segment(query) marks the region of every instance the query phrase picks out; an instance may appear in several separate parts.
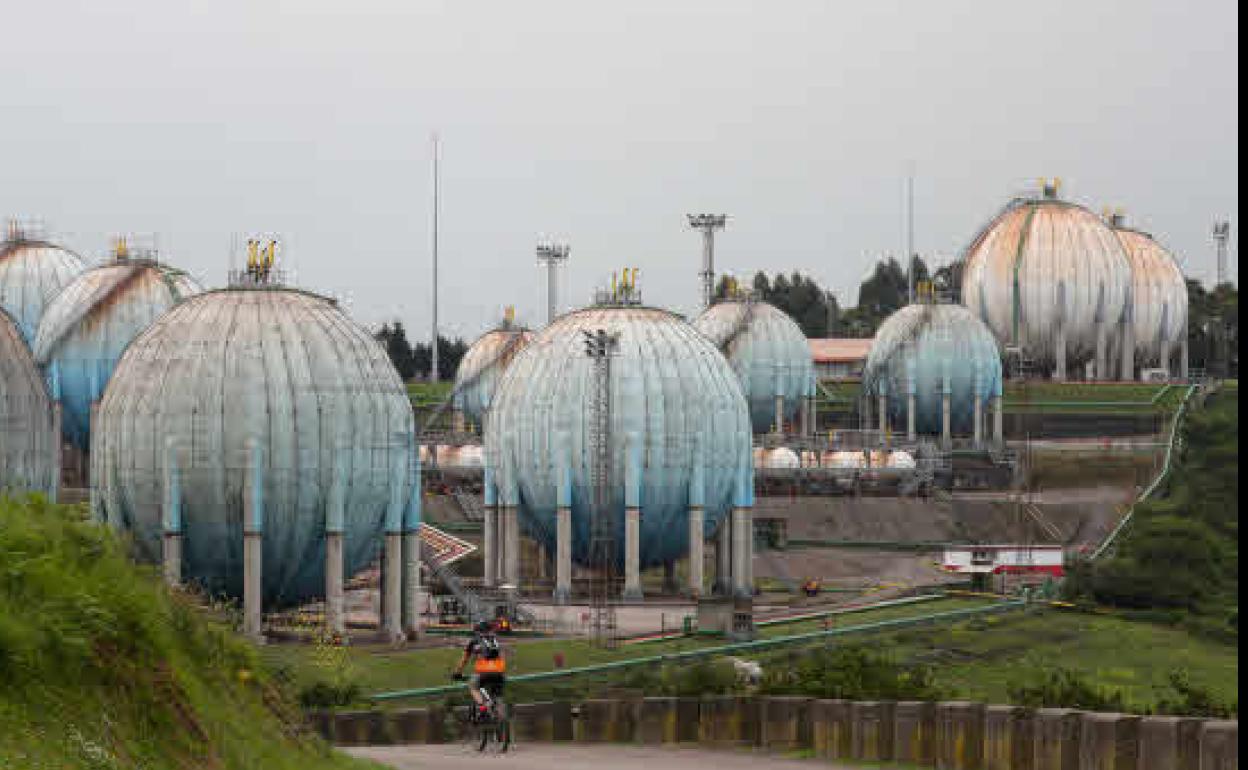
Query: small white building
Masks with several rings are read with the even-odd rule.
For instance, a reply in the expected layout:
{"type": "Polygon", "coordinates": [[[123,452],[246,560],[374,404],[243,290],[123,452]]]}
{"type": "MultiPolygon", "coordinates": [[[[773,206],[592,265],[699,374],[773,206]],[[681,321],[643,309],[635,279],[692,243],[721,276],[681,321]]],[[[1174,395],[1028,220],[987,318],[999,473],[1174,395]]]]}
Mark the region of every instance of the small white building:
{"type": "Polygon", "coordinates": [[[817,338],[808,340],[817,379],[856,379],[861,377],[873,340],[869,338],[864,339],[852,338],[817,338]]]}
{"type": "Polygon", "coordinates": [[[968,545],[947,546],[944,550],[941,567],[948,572],[966,575],[986,574],[1041,578],[1046,577],[1061,578],[1064,574],[1064,546],[1055,544],[1035,545],[996,545],[974,544],[968,545]]]}

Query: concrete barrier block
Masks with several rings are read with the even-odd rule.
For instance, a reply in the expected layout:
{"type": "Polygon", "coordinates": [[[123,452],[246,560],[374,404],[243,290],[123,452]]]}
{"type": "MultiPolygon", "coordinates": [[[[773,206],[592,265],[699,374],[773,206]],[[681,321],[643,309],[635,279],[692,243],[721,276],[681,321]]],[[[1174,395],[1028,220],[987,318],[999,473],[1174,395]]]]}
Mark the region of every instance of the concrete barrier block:
{"type": "Polygon", "coordinates": [[[1142,718],[1139,724],[1139,753],[1138,770],[1199,770],[1199,733],[1202,720],[1196,718],[1159,716],[1142,718]]]}
{"type": "Polygon", "coordinates": [[[555,702],[535,702],[529,703],[517,704],[511,707],[511,721],[513,737],[519,742],[548,742],[554,740],[554,720],[555,702]]]}
{"type": "Polygon", "coordinates": [[[572,741],[574,737],[574,729],[573,708],[571,703],[564,701],[557,701],[552,704],[551,710],[552,726],[552,741],[572,741]]]}
{"type": "Polygon", "coordinates": [[[760,730],[759,745],[775,752],[787,752],[810,748],[811,744],[810,715],[811,698],[775,696],[763,698],[758,701],[760,713],[760,730]]]}
{"type": "Polygon", "coordinates": [[[851,706],[849,701],[838,699],[814,700],[810,705],[812,741],[815,755],[820,758],[829,759],[840,759],[849,758],[852,753],[852,733],[851,706]]]}
{"type": "Polygon", "coordinates": [[[429,709],[423,708],[397,710],[389,715],[394,742],[401,744],[424,744],[432,742],[430,739],[433,732],[429,709]]]}
{"type": "Polygon", "coordinates": [[[677,722],[678,716],[677,699],[673,697],[649,697],[642,700],[640,706],[638,733],[639,740],[644,744],[656,744],[673,743],[677,741],[677,722]]]}
{"type": "Polygon", "coordinates": [[[1079,770],[1135,770],[1138,756],[1139,724],[1140,716],[1112,713],[1084,713],[1081,717],[1081,732],[1079,740],[1079,770]]]}
{"type": "Polygon", "coordinates": [[[1211,720],[1202,723],[1199,733],[1199,770],[1238,770],[1238,721],[1211,720]]]}
{"type": "Polygon", "coordinates": [[[699,737],[701,703],[698,698],[681,697],[677,699],[677,732],[676,741],[681,743],[696,742],[699,737]]]}
{"type": "Polygon", "coordinates": [[[1034,724],[1031,710],[1021,707],[998,705],[990,705],[985,708],[984,723],[984,770],[1031,770],[1033,765],[1033,748],[1034,724]]]}
{"type": "Polygon", "coordinates": [[[937,734],[936,767],[940,770],[981,770],[983,762],[983,722],[985,711],[985,704],[963,701],[950,701],[937,704],[937,734]]]}
{"type": "Polygon", "coordinates": [[[1080,720],[1081,712],[1069,709],[1051,708],[1036,709],[1033,719],[1033,770],[1079,770],[1079,744],[1082,724],[1080,720]]]}
{"type": "Polygon", "coordinates": [[[874,762],[892,760],[893,754],[894,702],[863,701],[851,703],[851,755],[852,759],[874,762]]]}
{"type": "Polygon", "coordinates": [[[897,703],[894,710],[893,729],[893,759],[902,763],[931,766],[935,764],[936,722],[936,704],[932,702],[906,701],[897,703]]]}
{"type": "Polygon", "coordinates": [[[713,745],[724,746],[757,745],[759,734],[759,703],[751,698],[732,696],[718,696],[702,700],[699,736],[699,740],[713,745]]]}
{"type": "Polygon", "coordinates": [[[386,716],[382,711],[364,711],[362,712],[340,712],[336,714],[335,741],[338,745],[350,746],[361,745],[383,745],[391,743],[386,716]]]}
{"type": "Polygon", "coordinates": [[[332,743],[335,741],[334,733],[335,717],[334,712],[322,711],[317,711],[308,713],[308,718],[311,728],[326,741],[332,743]]]}
{"type": "Polygon", "coordinates": [[[579,742],[634,742],[636,738],[637,716],[639,701],[629,700],[602,699],[585,701],[581,705],[579,718],[577,724],[579,730],[575,739],[579,742]]]}

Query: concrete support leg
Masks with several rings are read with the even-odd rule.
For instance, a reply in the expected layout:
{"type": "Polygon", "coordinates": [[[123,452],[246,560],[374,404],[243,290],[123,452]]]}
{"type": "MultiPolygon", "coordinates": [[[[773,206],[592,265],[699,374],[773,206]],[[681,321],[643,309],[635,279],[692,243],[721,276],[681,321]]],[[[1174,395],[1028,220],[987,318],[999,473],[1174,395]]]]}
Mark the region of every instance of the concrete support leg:
{"type": "Polygon", "coordinates": [[[325,593],[325,621],[328,631],[332,634],[341,635],[345,633],[344,574],[343,532],[326,532],[325,593]]]}
{"type": "Polygon", "coordinates": [[[1002,397],[998,395],[993,397],[992,401],[993,421],[993,442],[998,448],[1002,447],[1004,443],[1003,428],[1003,401],[1002,397]]]}
{"type": "Polygon", "coordinates": [[[688,592],[691,597],[696,598],[701,595],[703,588],[704,574],[704,511],[702,507],[694,506],[689,509],[689,556],[688,579],[688,592]]]}
{"type": "Polygon", "coordinates": [[[179,532],[167,532],[163,534],[162,547],[162,574],[167,585],[171,587],[178,587],[182,581],[182,536],[179,532]]]}
{"type": "Polygon", "coordinates": [[[485,508],[483,526],[483,553],[484,573],[483,582],[486,587],[494,587],[498,585],[499,571],[499,538],[498,533],[499,511],[496,506],[489,506],[485,508]]]}
{"type": "Polygon", "coordinates": [[[1095,325],[1095,337],[1096,343],[1094,363],[1094,372],[1093,377],[1095,380],[1106,381],[1112,379],[1108,370],[1107,365],[1108,358],[1107,353],[1107,335],[1104,321],[1097,321],[1095,325]]]}
{"type": "Polygon", "coordinates": [[[662,592],[666,595],[673,595],[677,593],[679,589],[676,580],[676,565],[674,561],[667,561],[663,563],[663,577],[662,592]]]}
{"type": "Polygon", "coordinates": [[[263,643],[262,586],[263,533],[259,532],[245,532],[244,537],[244,561],[243,632],[246,637],[257,643],[263,643]]]}
{"type": "Polygon", "coordinates": [[[888,441],[888,411],[887,396],[881,393],[877,398],[879,426],[879,430],[881,435],[881,441],[886,445],[888,441]]]}
{"type": "Polygon", "coordinates": [[[721,521],[716,538],[716,577],[713,589],[719,595],[731,595],[733,588],[732,578],[733,574],[732,548],[733,536],[733,520],[731,513],[721,521]]]}
{"type": "Polygon", "coordinates": [[[1134,365],[1135,344],[1133,330],[1133,323],[1129,322],[1123,324],[1122,338],[1121,364],[1120,369],[1122,380],[1127,382],[1135,380],[1134,365]]]}
{"type": "Polygon", "coordinates": [[[753,596],[752,562],[753,558],[753,526],[752,507],[737,507],[732,510],[732,545],[733,591],[738,596],[753,596]]]}
{"type": "Polygon", "coordinates": [[[625,582],[623,592],[623,598],[629,600],[639,600],[643,597],[640,576],[640,508],[627,508],[625,512],[625,582]]]}
{"type": "Polygon", "coordinates": [[[1181,333],[1180,340],[1180,344],[1179,377],[1185,381],[1189,378],[1189,362],[1188,335],[1186,327],[1184,327],[1181,333]]]}
{"type": "Polygon", "coordinates": [[[1165,372],[1165,376],[1167,380],[1171,379],[1174,370],[1171,365],[1171,349],[1169,340],[1162,340],[1158,364],[1165,372]]]}
{"type": "Polygon", "coordinates": [[[404,566],[403,579],[403,626],[408,639],[417,639],[423,631],[423,604],[425,599],[421,575],[422,544],[419,529],[409,529],[403,533],[404,566]]]}
{"type": "Polygon", "coordinates": [[[571,599],[572,589],[572,564],[571,560],[572,540],[572,531],[571,510],[567,507],[559,507],[556,512],[556,582],[553,599],[556,603],[565,604],[571,599]]]}
{"type": "Polygon", "coordinates": [[[983,442],[983,406],[981,397],[978,395],[973,396],[973,446],[977,449],[982,448],[983,442]]]}
{"type": "Polygon", "coordinates": [[[1056,331],[1055,352],[1054,350],[1055,366],[1054,379],[1059,382],[1067,380],[1066,333],[1064,327],[1059,324],[1056,331]]]}
{"type": "Polygon", "coordinates": [[[499,528],[503,536],[503,582],[518,592],[520,584],[520,534],[517,507],[510,505],[500,508],[500,517],[499,528]]]}
{"type": "Polygon", "coordinates": [[[398,642],[404,638],[402,626],[402,597],[403,575],[402,533],[398,532],[389,532],[385,534],[384,545],[385,558],[383,563],[382,590],[383,618],[384,622],[383,633],[392,642],[398,642]]]}
{"type": "Polygon", "coordinates": [[[783,435],[784,431],[784,399],[783,395],[776,395],[775,401],[774,431],[776,435],[783,435]]]}
{"type": "MultiPolygon", "coordinates": [[[[58,502],[63,473],[62,429],[63,413],[61,401],[57,400],[52,404],[52,426],[50,448],[52,463],[50,464],[51,474],[50,483],[48,489],[48,500],[54,503],[58,502]]],[[[92,411],[92,417],[96,414],[92,411]]]]}
{"type": "Polygon", "coordinates": [[[947,391],[942,394],[942,444],[947,448],[952,446],[951,421],[951,394],[947,391]]]}
{"type": "Polygon", "coordinates": [[[801,402],[801,432],[803,436],[810,436],[813,432],[813,425],[811,419],[811,414],[813,406],[813,397],[809,396],[804,396],[801,402]]]}
{"type": "Polygon", "coordinates": [[[917,439],[917,418],[916,414],[917,410],[916,397],[914,393],[907,394],[907,440],[914,443],[917,439]]]}

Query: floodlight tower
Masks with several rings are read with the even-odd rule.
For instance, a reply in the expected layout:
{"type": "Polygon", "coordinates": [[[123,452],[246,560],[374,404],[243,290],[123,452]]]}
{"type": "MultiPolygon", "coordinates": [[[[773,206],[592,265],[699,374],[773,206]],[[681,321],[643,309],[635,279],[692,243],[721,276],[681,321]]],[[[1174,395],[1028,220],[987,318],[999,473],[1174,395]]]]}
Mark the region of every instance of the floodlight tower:
{"type": "Polygon", "coordinates": [[[1216,245],[1217,261],[1217,285],[1227,282],[1227,267],[1228,245],[1230,230],[1229,221],[1221,220],[1214,223],[1212,233],[1216,245]]]}
{"type": "Polygon", "coordinates": [[[548,306],[547,323],[552,323],[557,314],[557,268],[568,260],[570,249],[567,244],[557,243],[545,240],[537,242],[536,253],[538,264],[547,267],[547,294],[548,306]]]}
{"type": "Polygon", "coordinates": [[[703,307],[709,307],[712,303],[714,292],[714,232],[725,227],[727,215],[721,214],[703,214],[687,214],[688,223],[691,228],[701,231],[703,236],[703,268],[701,273],[703,288],[703,307]]]}

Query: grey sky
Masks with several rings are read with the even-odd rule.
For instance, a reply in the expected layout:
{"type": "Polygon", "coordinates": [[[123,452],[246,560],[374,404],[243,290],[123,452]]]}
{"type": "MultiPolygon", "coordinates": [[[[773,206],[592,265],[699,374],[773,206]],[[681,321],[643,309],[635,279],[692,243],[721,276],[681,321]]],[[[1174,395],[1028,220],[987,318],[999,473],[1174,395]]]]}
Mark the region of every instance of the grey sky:
{"type": "Polygon", "coordinates": [[[697,310],[699,239],[683,227],[685,211],[725,211],[734,218],[718,242],[718,267],[746,275],[757,269],[807,271],[852,305],[860,281],[880,254],[902,249],[902,180],[909,159],[916,163],[917,246],[949,260],[1007,197],[1044,175],[1063,177],[1067,196],[1095,207],[1114,203],[1176,250],[1196,277],[1212,279],[1214,260],[1208,230],[1215,215],[1238,223],[1238,11],[1235,2],[833,2],[675,2],[374,2],[370,0],[10,2],[0,20],[1,215],[36,217],[78,251],[98,260],[113,232],[158,233],[163,254],[215,286],[224,282],[232,238],[263,230],[280,233],[299,285],[343,297],[364,324],[401,316],[415,337],[426,338],[429,318],[430,133],[443,139],[442,315],[450,332],[472,337],[514,302],[523,321],[543,322],[543,280],[532,255],[539,232],[566,238],[573,247],[561,305],[580,304],[620,266],[639,266],[646,301],[688,313],[697,310]]]}

